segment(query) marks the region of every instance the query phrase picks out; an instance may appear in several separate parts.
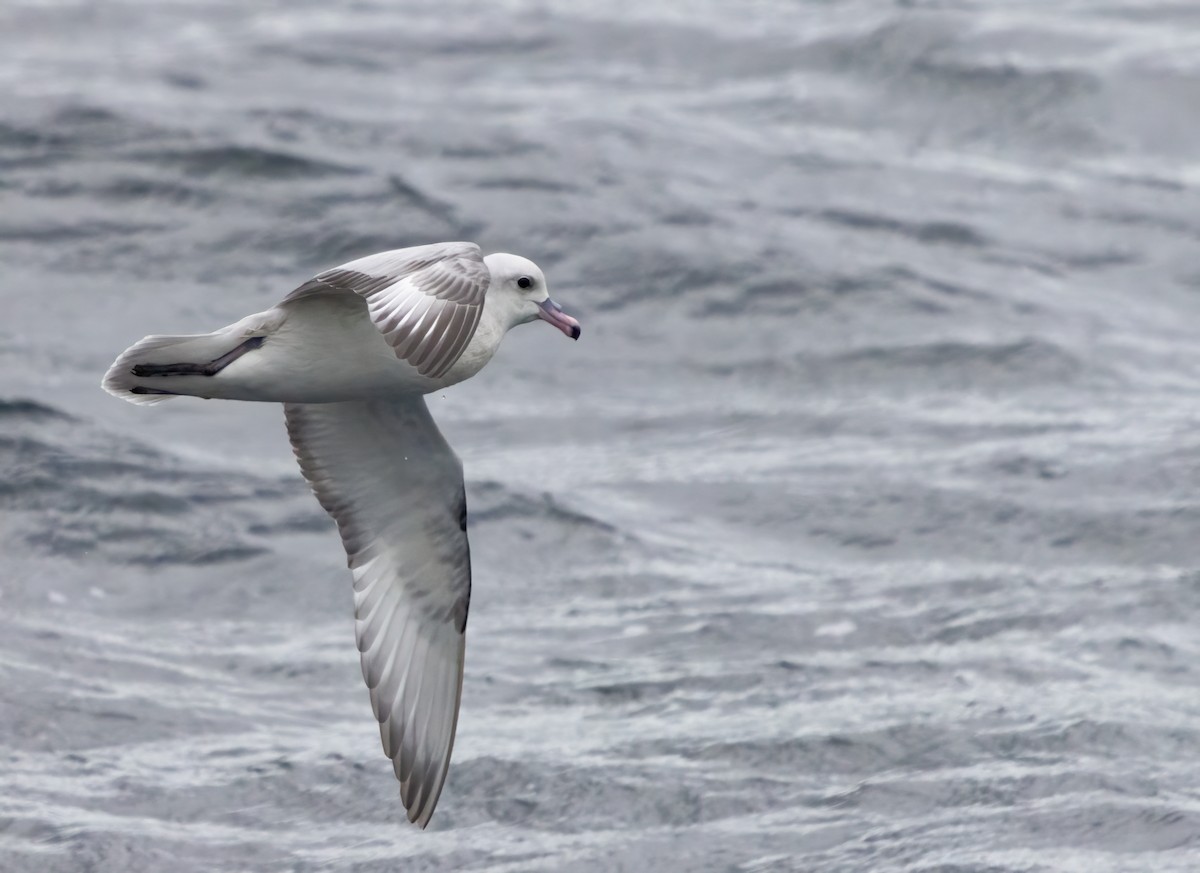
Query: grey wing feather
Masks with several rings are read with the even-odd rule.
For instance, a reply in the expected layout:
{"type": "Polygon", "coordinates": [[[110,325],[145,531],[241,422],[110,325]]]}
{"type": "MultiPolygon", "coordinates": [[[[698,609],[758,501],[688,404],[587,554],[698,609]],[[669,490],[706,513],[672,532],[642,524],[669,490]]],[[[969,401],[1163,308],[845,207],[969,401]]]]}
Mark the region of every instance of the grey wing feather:
{"type": "Polygon", "coordinates": [[[409,820],[425,826],[432,815],[445,780],[454,741],[461,691],[466,625],[471,585],[462,466],[436,427],[421,396],[382,401],[284,405],[288,430],[301,469],[321,504],[337,523],[353,575],[356,636],[363,672],[386,755],[391,758],[409,820]]]}
{"type": "Polygon", "coordinates": [[[375,254],[323,272],[294,290],[283,300],[283,306],[316,294],[355,293],[366,300],[370,317],[399,357],[413,365],[421,374],[434,379],[445,374],[466,348],[479,322],[490,277],[479,247],[472,243],[457,242],[407,248],[375,254]]]}

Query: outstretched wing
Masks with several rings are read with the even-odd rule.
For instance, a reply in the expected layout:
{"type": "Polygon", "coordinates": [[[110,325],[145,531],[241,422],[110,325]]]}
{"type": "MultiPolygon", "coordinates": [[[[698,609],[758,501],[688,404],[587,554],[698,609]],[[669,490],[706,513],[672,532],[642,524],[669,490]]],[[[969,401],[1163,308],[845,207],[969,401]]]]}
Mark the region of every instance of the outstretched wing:
{"type": "Polygon", "coordinates": [[[445,374],[465,349],[478,325],[490,276],[478,246],[468,242],[452,242],[387,251],[368,256],[321,273],[290,293],[281,304],[286,305],[318,293],[355,293],[366,300],[371,319],[400,358],[412,364],[421,374],[435,379],[445,374]]]}
{"type": "Polygon", "coordinates": [[[301,469],[322,506],[336,521],[353,575],[357,641],[364,675],[386,755],[391,758],[409,820],[425,827],[433,812],[446,776],[453,745],[460,699],[470,585],[465,496],[461,464],[436,427],[421,396],[381,401],[285,405],[288,432],[301,469]]]}

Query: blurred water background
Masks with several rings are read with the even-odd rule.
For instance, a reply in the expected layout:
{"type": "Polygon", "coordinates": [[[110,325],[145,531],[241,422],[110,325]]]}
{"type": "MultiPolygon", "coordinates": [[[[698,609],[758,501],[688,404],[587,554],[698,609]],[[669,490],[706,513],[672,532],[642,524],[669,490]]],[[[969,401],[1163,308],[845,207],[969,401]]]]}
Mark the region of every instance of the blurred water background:
{"type": "Polygon", "coordinates": [[[0,22],[0,871],[921,871],[925,873],[1200,870],[1200,415],[1200,5],[1162,0],[755,2],[198,2],[5,0],[0,22]],[[359,675],[345,565],[336,535],[297,474],[276,407],[187,400],[140,410],[102,394],[97,383],[112,357],[143,334],[208,331],[270,305],[317,270],[379,249],[459,238],[533,257],[585,332],[576,345],[544,326],[516,330],[487,371],[431,402],[467,470],[475,580],[463,706],[454,764],[430,831],[406,826],[359,675]]]}

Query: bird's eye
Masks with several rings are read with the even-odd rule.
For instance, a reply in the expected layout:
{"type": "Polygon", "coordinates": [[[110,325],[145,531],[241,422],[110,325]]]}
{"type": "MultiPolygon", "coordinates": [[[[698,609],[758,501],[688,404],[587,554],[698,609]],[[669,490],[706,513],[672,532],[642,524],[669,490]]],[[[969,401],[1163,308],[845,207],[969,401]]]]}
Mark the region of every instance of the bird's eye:
{"type": "Polygon", "coordinates": [[[533,280],[527,276],[523,276],[517,279],[517,283],[518,287],[522,289],[527,289],[533,286],[533,280]]]}

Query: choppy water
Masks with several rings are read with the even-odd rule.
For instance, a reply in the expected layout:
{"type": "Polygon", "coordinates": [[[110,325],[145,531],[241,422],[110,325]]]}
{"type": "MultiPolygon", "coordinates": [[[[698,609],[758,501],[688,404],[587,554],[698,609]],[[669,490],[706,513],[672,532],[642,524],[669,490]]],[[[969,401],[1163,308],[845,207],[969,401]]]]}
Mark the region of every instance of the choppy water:
{"type": "Polygon", "coordinates": [[[656,870],[661,871],[1192,871],[1200,868],[1200,415],[1200,11],[1174,2],[534,3],[53,3],[7,0],[0,12],[0,863],[2,871],[656,870]],[[534,257],[586,330],[578,345],[547,329],[521,328],[484,374],[436,399],[435,414],[467,465],[476,582],[456,763],[429,832],[406,826],[361,684],[338,540],[295,471],[277,408],[190,401],[137,410],[99,392],[109,360],[141,335],[212,329],[270,304],[319,268],[383,248],[455,237],[534,257]]]}

